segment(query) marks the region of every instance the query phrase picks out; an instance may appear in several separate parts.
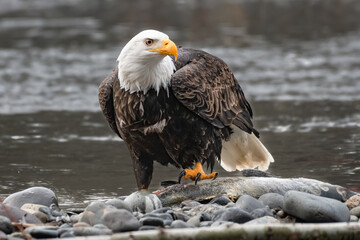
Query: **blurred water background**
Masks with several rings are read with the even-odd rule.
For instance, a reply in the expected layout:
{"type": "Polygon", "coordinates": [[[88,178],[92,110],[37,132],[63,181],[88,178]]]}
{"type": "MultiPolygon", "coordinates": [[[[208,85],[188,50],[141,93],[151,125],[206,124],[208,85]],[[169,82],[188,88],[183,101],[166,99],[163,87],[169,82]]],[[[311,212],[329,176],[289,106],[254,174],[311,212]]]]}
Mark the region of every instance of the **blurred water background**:
{"type": "MultiPolygon", "coordinates": [[[[167,33],[174,42],[181,46],[201,48],[221,58],[230,65],[253,108],[255,125],[261,134],[261,138],[276,160],[269,170],[272,174],[282,177],[308,177],[344,186],[360,192],[360,2],[356,0],[274,0],[176,1],[156,0],[148,1],[121,0],[61,0],[0,0],[0,197],[5,198],[8,194],[33,186],[44,186],[52,189],[59,196],[62,206],[78,206],[95,199],[105,199],[128,194],[137,190],[130,157],[124,143],[112,133],[100,111],[97,98],[97,88],[105,76],[111,72],[121,48],[134,35],[143,29],[154,28],[167,33]]],[[[173,167],[166,168],[156,164],[151,189],[157,189],[163,180],[176,180],[180,170],[173,167]]],[[[240,173],[226,173],[217,166],[215,170],[220,171],[221,176],[235,176],[240,173]]]]}

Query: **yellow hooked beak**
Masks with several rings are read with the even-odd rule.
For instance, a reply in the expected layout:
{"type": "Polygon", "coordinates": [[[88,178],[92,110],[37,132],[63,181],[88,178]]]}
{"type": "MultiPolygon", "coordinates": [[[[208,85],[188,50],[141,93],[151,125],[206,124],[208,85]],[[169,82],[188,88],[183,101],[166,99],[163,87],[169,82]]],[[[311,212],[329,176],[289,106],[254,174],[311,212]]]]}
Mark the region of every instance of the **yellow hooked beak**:
{"type": "Polygon", "coordinates": [[[162,42],[162,46],[158,48],[154,49],[149,49],[149,51],[156,52],[161,53],[159,54],[174,56],[176,62],[178,54],[178,50],[175,43],[172,41],[168,39],[164,39],[162,42]]]}

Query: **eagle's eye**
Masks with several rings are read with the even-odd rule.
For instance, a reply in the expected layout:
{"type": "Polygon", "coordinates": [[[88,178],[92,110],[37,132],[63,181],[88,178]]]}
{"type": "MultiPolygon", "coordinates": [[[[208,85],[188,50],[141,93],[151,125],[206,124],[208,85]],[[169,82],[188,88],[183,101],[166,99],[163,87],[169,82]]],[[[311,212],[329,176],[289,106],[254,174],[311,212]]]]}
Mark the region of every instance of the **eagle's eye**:
{"type": "Polygon", "coordinates": [[[148,38],[145,40],[145,44],[148,46],[150,46],[154,44],[154,40],[149,38],[148,38]]]}

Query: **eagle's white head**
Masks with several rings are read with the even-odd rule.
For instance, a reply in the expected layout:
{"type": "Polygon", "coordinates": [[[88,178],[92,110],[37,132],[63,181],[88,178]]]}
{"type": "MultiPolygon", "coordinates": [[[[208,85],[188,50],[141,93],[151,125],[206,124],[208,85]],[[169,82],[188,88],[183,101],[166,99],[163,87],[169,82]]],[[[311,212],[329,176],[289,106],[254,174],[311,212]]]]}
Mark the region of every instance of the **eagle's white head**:
{"type": "Polygon", "coordinates": [[[158,93],[161,87],[167,88],[170,83],[171,77],[175,70],[175,66],[170,56],[174,56],[176,61],[178,52],[176,45],[169,38],[166,34],[155,30],[145,30],[133,37],[123,48],[117,60],[118,64],[118,76],[121,88],[125,89],[131,93],[139,91],[146,93],[149,89],[154,88],[158,93]]]}

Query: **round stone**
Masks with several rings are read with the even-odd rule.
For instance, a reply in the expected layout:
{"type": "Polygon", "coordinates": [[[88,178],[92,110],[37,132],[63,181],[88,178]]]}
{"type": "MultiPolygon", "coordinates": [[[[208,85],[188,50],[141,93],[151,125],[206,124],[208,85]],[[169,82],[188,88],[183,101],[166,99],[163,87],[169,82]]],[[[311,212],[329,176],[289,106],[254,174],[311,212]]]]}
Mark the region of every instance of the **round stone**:
{"type": "Polygon", "coordinates": [[[346,222],[350,220],[350,212],[345,204],[337,200],[314,195],[308,193],[296,191],[288,191],[284,197],[284,211],[289,214],[302,220],[306,222],[346,222]]]}
{"type": "Polygon", "coordinates": [[[353,208],[350,210],[350,214],[355,216],[360,217],[360,206],[353,208]]]}
{"type": "Polygon", "coordinates": [[[2,216],[0,216],[0,231],[4,232],[6,234],[11,234],[14,230],[11,222],[9,218],[2,216]]]}
{"type": "Polygon", "coordinates": [[[124,209],[130,211],[128,212],[132,212],[131,206],[128,203],[123,200],[116,198],[115,199],[111,199],[105,202],[105,204],[114,206],[115,208],[120,209],[124,209]]]}
{"type": "Polygon", "coordinates": [[[160,199],[154,194],[149,193],[151,192],[145,191],[137,191],[128,196],[124,201],[129,204],[130,208],[131,207],[132,211],[137,211],[143,213],[149,213],[157,209],[162,208],[162,205],[160,199]]]}
{"type": "Polygon", "coordinates": [[[269,208],[274,209],[283,209],[284,200],[284,196],[277,193],[266,193],[259,197],[261,198],[257,199],[265,205],[269,206],[269,208]]]}
{"type": "Polygon", "coordinates": [[[172,222],[170,226],[172,228],[190,228],[190,226],[185,222],[181,220],[176,220],[172,222]]]}
{"type": "Polygon", "coordinates": [[[140,218],[140,223],[142,223],[142,225],[152,226],[163,227],[164,227],[164,220],[160,218],[156,217],[145,217],[141,219],[140,218]]]}
{"type": "Polygon", "coordinates": [[[105,213],[102,219],[103,224],[114,232],[118,232],[133,231],[138,230],[141,225],[138,219],[133,216],[129,211],[122,209],[117,209],[112,211],[105,213]]]}
{"type": "Polygon", "coordinates": [[[20,208],[25,204],[28,203],[38,204],[43,205],[49,207],[53,204],[57,207],[58,207],[58,203],[57,198],[54,192],[51,190],[47,188],[43,187],[33,187],[12,194],[7,197],[3,202],[5,204],[9,206],[12,206],[20,208]]]}
{"type": "Polygon", "coordinates": [[[260,218],[266,216],[268,216],[273,217],[274,215],[271,210],[267,205],[266,207],[262,208],[258,208],[252,211],[252,212],[249,214],[255,218],[260,218]]]}
{"type": "Polygon", "coordinates": [[[249,213],[250,213],[254,210],[258,208],[264,208],[265,206],[263,203],[256,199],[248,195],[242,195],[236,202],[235,206],[249,213]]]}
{"type": "Polygon", "coordinates": [[[232,202],[227,196],[221,195],[222,196],[218,196],[212,199],[209,203],[212,204],[212,203],[214,204],[218,204],[224,206],[231,202],[232,202]]]}
{"type": "Polygon", "coordinates": [[[228,208],[226,209],[222,212],[215,215],[214,214],[213,221],[221,221],[239,223],[244,223],[249,221],[253,219],[253,217],[247,212],[239,208],[235,207],[231,208],[228,208]]]}

